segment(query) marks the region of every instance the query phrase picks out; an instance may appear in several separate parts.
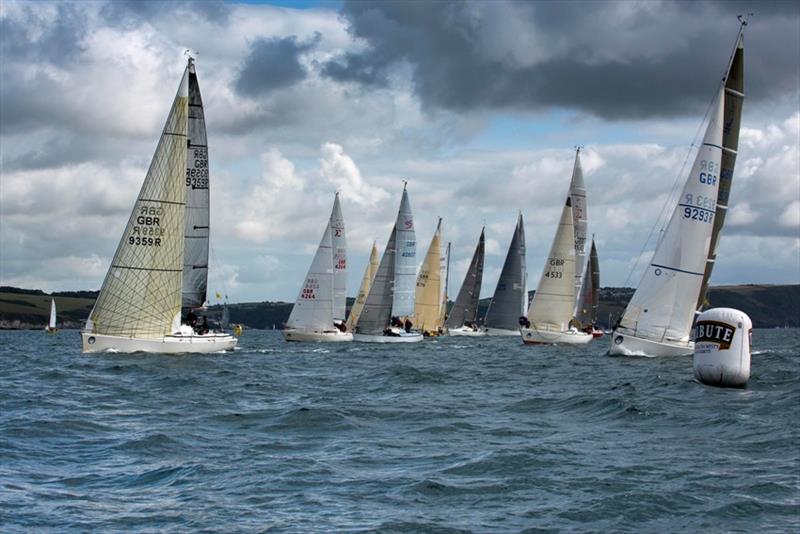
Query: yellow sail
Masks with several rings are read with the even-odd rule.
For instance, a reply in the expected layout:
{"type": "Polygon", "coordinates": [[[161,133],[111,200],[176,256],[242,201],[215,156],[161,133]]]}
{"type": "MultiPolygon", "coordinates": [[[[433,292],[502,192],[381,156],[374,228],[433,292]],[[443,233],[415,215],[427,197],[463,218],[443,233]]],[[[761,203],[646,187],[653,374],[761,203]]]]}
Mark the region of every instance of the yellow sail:
{"type": "Polygon", "coordinates": [[[359,317],[362,311],[374,277],[379,265],[378,251],[375,242],[373,242],[370,259],[365,271],[358,294],[346,322],[347,331],[353,332],[357,323],[359,317]]]}
{"type": "Polygon", "coordinates": [[[174,101],[150,166],[123,235],[87,324],[87,330],[94,333],[137,338],[158,338],[172,333],[180,326],[185,214],[188,105],[187,77],[185,73],[174,101]]]}
{"type": "Polygon", "coordinates": [[[441,311],[442,303],[441,256],[441,220],[440,218],[437,227],[432,239],[427,253],[417,278],[415,301],[415,327],[424,333],[426,332],[436,334],[443,324],[441,311]]]}

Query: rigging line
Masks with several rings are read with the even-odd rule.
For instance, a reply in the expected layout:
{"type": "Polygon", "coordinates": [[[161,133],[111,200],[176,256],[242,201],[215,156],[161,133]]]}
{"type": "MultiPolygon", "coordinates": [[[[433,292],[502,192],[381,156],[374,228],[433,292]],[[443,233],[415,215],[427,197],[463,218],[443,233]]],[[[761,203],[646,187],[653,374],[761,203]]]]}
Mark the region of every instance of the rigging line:
{"type": "MultiPolygon", "coordinates": [[[[669,219],[666,217],[667,207],[673,205],[675,196],[689,159],[694,150],[703,127],[706,123],[709,115],[720,93],[718,89],[713,94],[695,134],[668,196],[659,213],[637,257],[622,286],[627,287],[633,274],[637,269],[642,257],[656,230],[660,226],[658,233],[662,234],[669,219]]],[[[745,17],[739,14],[740,27],[724,73],[720,81],[716,88],[724,87],[738,47],[739,40],[752,13],[748,13],[745,17]]],[[[657,240],[656,249],[658,244],[657,240]]]]}

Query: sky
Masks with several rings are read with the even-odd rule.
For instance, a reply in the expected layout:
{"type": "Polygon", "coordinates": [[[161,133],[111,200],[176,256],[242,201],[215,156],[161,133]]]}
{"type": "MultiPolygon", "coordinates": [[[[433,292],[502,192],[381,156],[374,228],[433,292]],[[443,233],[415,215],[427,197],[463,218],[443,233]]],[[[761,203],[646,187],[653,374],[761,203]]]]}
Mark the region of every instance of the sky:
{"type": "Polygon", "coordinates": [[[529,287],[539,279],[568,187],[576,146],[580,145],[588,198],[589,233],[596,237],[603,286],[635,286],[673,203],[671,191],[686,179],[684,163],[729,60],[739,26],[736,15],[755,11],[745,32],[745,104],[730,209],[711,284],[800,283],[800,5],[796,2],[698,1],[540,2],[488,1],[388,2],[150,2],[144,1],[0,2],[0,284],[54,291],[99,289],[146,172],[186,62],[185,49],[193,52],[205,108],[211,175],[211,248],[209,294],[226,293],[231,301],[294,301],[327,221],[335,192],[340,191],[348,241],[348,295],[356,294],[373,240],[384,250],[407,179],[421,262],[440,216],[445,240],[452,242],[449,294],[457,294],[483,224],[488,238],[482,297],[492,295],[519,211],[525,219],[529,287]]]}

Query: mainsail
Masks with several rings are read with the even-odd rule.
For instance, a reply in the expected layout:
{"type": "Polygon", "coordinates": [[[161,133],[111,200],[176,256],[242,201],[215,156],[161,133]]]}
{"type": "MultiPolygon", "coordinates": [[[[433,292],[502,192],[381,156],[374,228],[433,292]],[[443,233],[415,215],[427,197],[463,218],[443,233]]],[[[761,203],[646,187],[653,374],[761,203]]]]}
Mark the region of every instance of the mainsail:
{"type": "Polygon", "coordinates": [[[484,229],[482,229],[478,242],[464,280],[458,294],[454,304],[445,323],[447,327],[453,329],[461,327],[467,322],[473,322],[477,320],[478,306],[483,274],[485,243],[484,229]]]}
{"type": "Polygon", "coordinates": [[[364,306],[355,326],[355,331],[360,334],[381,335],[389,324],[392,314],[392,289],[395,267],[396,245],[396,237],[397,231],[396,226],[393,228],[374,278],[366,298],[364,306]]]}
{"type": "Polygon", "coordinates": [[[702,144],[669,222],[637,289],[625,310],[617,329],[622,333],[654,341],[688,344],[698,296],[702,286],[715,217],[721,166],[724,93],[720,88],[702,144]]]}
{"type": "Polygon", "coordinates": [[[187,146],[188,90],[189,66],[185,71],[147,174],[86,326],[86,332],[140,338],[158,338],[172,333],[180,327],[181,296],[184,252],[187,146]]]}
{"type": "MultiPolygon", "coordinates": [[[[585,243],[587,235],[587,196],[580,158],[580,146],[576,151],[574,166],[569,190],[569,194],[572,204],[572,211],[574,231],[575,255],[575,276],[574,281],[576,289],[575,296],[580,295],[580,291],[585,261],[585,243]]],[[[579,303],[577,301],[574,304],[576,307],[579,303]]]]}
{"type": "Polygon", "coordinates": [[[600,286],[599,273],[599,262],[594,240],[593,238],[591,246],[590,259],[584,270],[584,275],[581,287],[581,292],[578,300],[579,304],[576,316],[577,320],[584,326],[592,325],[596,324],[599,304],[599,290],[600,286]]]}
{"type": "Polygon", "coordinates": [[[509,330],[517,330],[519,326],[519,319],[525,312],[527,305],[526,274],[525,261],[525,240],[522,214],[520,213],[514,233],[494,294],[487,311],[484,323],[485,327],[509,330]]]}
{"type": "Polygon", "coordinates": [[[329,222],[326,226],[315,255],[290,315],[286,325],[290,328],[318,331],[333,330],[334,267],[333,263],[332,226],[329,222]]]}
{"type": "Polygon", "coordinates": [[[378,267],[378,253],[375,241],[373,243],[368,264],[365,270],[359,290],[346,322],[347,331],[353,331],[361,314],[374,277],[378,267]]]}
{"type": "Polygon", "coordinates": [[[426,255],[417,278],[415,298],[415,323],[417,328],[424,332],[436,332],[441,325],[442,283],[441,218],[440,218],[426,255]]]}
{"type": "Polygon", "coordinates": [[[719,237],[726,217],[737,154],[742,108],[744,97],[744,75],[743,36],[740,32],[737,42],[737,46],[725,80],[724,93],[724,103],[721,168],[719,175],[719,188],[710,247],[696,309],[700,310],[705,304],[705,299],[709,281],[715,262],[719,237]]]}
{"type": "Polygon", "coordinates": [[[339,197],[338,191],[335,196],[334,204],[330,219],[330,225],[332,234],[333,260],[333,318],[337,320],[344,321],[346,316],[346,287],[347,277],[346,244],[345,227],[339,197]]]}
{"type": "Polygon", "coordinates": [[[395,226],[396,234],[396,257],[394,261],[394,284],[392,310],[392,316],[402,317],[407,316],[413,316],[414,312],[415,289],[416,283],[416,246],[414,225],[412,212],[405,185],[395,226]]]}
{"type": "Polygon", "coordinates": [[[185,184],[186,188],[185,243],[183,266],[182,307],[187,309],[203,307],[207,294],[208,262],[209,252],[209,169],[207,138],[202,100],[193,61],[190,57],[188,65],[188,119],[185,184]]]}
{"type": "Polygon", "coordinates": [[[569,329],[571,319],[574,317],[575,298],[575,234],[571,196],[568,195],[561,217],[546,263],[528,312],[528,317],[533,329],[564,332],[569,329]]]}
{"type": "Polygon", "coordinates": [[[48,325],[51,330],[56,328],[56,307],[55,300],[51,298],[51,305],[50,316],[48,325]]]}

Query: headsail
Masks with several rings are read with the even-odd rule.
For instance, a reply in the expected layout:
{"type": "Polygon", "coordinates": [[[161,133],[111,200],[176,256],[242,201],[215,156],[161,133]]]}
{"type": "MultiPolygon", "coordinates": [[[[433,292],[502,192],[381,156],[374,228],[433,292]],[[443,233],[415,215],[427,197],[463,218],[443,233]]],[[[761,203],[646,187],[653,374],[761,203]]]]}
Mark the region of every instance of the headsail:
{"type": "Polygon", "coordinates": [[[436,332],[440,326],[442,296],[441,245],[441,217],[433,236],[428,250],[417,278],[415,297],[415,323],[417,328],[424,332],[436,332]]]}
{"type": "Polygon", "coordinates": [[[345,226],[339,198],[338,191],[335,196],[334,204],[330,219],[332,238],[333,267],[334,271],[333,278],[333,319],[344,321],[346,316],[346,293],[347,271],[345,226]]]}
{"type": "Polygon", "coordinates": [[[672,216],[636,291],[625,310],[617,329],[636,337],[662,342],[688,343],[698,295],[701,289],[716,211],[722,148],[723,92],[721,88],[717,97],[703,141],[672,216]]]}
{"type": "Polygon", "coordinates": [[[478,306],[482,281],[484,261],[485,242],[484,229],[482,229],[479,239],[465,277],[454,304],[448,316],[446,323],[447,327],[453,329],[461,327],[467,322],[473,322],[477,320],[478,306]]]}
{"type": "Polygon", "coordinates": [[[563,332],[567,331],[574,316],[575,298],[575,234],[571,196],[568,195],[546,263],[528,312],[528,317],[533,329],[563,332]]]}
{"type": "Polygon", "coordinates": [[[203,306],[207,296],[208,261],[209,255],[209,187],[210,183],[207,138],[203,105],[194,64],[190,57],[188,64],[188,136],[185,178],[186,193],[185,246],[183,265],[182,294],[182,307],[186,309],[197,308],[203,306]]]}
{"type": "Polygon", "coordinates": [[[381,335],[389,324],[392,314],[392,294],[393,276],[395,269],[396,243],[396,235],[397,231],[396,226],[393,228],[374,278],[366,298],[364,306],[355,326],[355,332],[360,334],[381,335]]]}
{"type": "Polygon", "coordinates": [[[187,147],[188,91],[189,68],[184,74],[148,171],[130,217],[86,326],[86,332],[141,338],[158,338],[170,334],[180,327],[180,317],[184,248],[187,147]]]}
{"type": "Polygon", "coordinates": [[[352,332],[357,324],[359,317],[361,314],[374,277],[378,267],[378,253],[376,243],[373,243],[368,264],[365,270],[359,290],[354,303],[350,311],[346,324],[347,330],[352,332]]]}
{"type": "Polygon", "coordinates": [[[396,256],[394,262],[394,286],[392,308],[392,315],[400,317],[407,316],[413,316],[414,312],[415,289],[416,283],[416,246],[414,225],[412,212],[405,185],[404,186],[401,202],[395,225],[396,235],[396,256]]]}
{"type": "Polygon", "coordinates": [[[527,301],[525,255],[525,240],[522,213],[519,214],[518,220],[496,288],[485,317],[484,325],[491,328],[517,330],[519,326],[519,318],[526,313],[527,301]]]}
{"type": "Polygon", "coordinates": [[[719,175],[719,189],[710,246],[701,288],[696,307],[698,311],[704,306],[709,280],[714,266],[719,237],[726,217],[738,148],[738,143],[742,109],[744,97],[744,73],[743,36],[740,31],[735,52],[725,80],[721,168],[719,175]]]}

